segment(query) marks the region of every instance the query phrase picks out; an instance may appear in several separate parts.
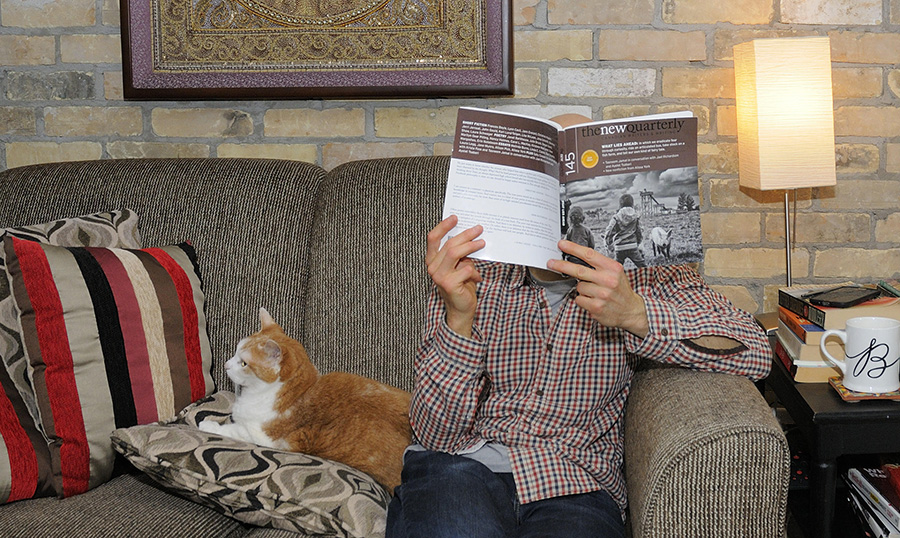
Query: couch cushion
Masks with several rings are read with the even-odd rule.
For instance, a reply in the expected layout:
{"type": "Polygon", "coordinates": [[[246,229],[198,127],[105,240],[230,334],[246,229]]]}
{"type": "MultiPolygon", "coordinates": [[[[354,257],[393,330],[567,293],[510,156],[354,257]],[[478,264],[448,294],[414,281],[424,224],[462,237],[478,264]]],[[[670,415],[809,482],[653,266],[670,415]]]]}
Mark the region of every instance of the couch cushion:
{"type": "Polygon", "coordinates": [[[142,250],[58,247],[6,237],[4,245],[12,293],[18,309],[22,337],[32,374],[33,386],[54,466],[54,488],[61,497],[81,493],[109,479],[115,455],[107,438],[114,428],[170,418],[190,403],[211,393],[214,385],[209,374],[211,359],[203,309],[204,299],[193,248],[187,244],[142,250]]]}
{"type": "MultiPolygon", "coordinates": [[[[236,538],[247,535],[250,529],[236,521],[210,508],[171,494],[161,489],[150,479],[139,473],[118,475],[108,482],[84,494],[64,499],[46,498],[11,503],[0,507],[0,536],[11,538],[215,538],[221,537],[236,538]]],[[[297,534],[285,534],[279,538],[297,538],[297,534]]]]}
{"type": "Polygon", "coordinates": [[[426,233],[439,222],[449,162],[447,157],[419,157],[356,161],[344,164],[331,171],[319,194],[320,211],[311,241],[310,274],[305,295],[306,307],[302,310],[304,333],[298,333],[311,359],[322,372],[349,371],[407,390],[413,387],[413,359],[423,330],[424,308],[429,282],[424,263],[426,233]]]}
{"type": "Polygon", "coordinates": [[[260,447],[253,444],[200,431],[195,425],[206,418],[222,422],[229,419],[234,396],[227,392],[219,392],[206,400],[188,408],[173,422],[118,429],[113,434],[113,443],[134,465],[162,484],[187,497],[223,511],[238,520],[257,525],[324,535],[373,538],[384,535],[386,509],[390,495],[367,475],[345,465],[302,454],[260,447]]]}

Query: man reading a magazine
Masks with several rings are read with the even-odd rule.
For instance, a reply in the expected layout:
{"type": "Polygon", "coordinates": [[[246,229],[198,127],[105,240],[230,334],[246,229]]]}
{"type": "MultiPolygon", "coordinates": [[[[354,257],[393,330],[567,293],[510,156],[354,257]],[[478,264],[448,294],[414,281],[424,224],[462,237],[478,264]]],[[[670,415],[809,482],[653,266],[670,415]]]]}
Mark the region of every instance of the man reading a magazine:
{"type": "Polygon", "coordinates": [[[549,536],[574,537],[623,537],[626,496],[622,465],[624,408],[634,370],[641,359],[759,379],[767,375],[770,362],[769,344],[753,319],[706,286],[698,274],[685,266],[640,268],[629,270],[593,249],[562,239],[560,251],[585,261],[588,265],[553,259],[544,270],[468,258],[485,246],[478,225],[442,242],[458,220],[452,215],[438,224],[427,236],[426,262],[433,285],[427,301],[424,337],[415,361],[416,383],[409,415],[416,441],[405,453],[402,479],[388,510],[387,537],[458,538],[549,536]]]}

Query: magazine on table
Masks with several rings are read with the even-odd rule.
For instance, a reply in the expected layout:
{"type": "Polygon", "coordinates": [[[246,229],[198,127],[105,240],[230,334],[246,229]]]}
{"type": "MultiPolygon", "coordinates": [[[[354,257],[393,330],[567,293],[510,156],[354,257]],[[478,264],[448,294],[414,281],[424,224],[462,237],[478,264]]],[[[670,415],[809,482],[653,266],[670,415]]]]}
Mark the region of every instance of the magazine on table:
{"type": "Polygon", "coordinates": [[[459,222],[448,238],[476,224],[483,225],[486,246],[471,257],[544,268],[548,260],[563,257],[556,244],[562,237],[592,248],[623,263],[625,267],[699,262],[702,258],[697,161],[697,120],[689,111],[584,123],[563,128],[553,121],[511,113],[464,107],[459,110],[444,206],[444,216],[457,215],[459,222]]]}

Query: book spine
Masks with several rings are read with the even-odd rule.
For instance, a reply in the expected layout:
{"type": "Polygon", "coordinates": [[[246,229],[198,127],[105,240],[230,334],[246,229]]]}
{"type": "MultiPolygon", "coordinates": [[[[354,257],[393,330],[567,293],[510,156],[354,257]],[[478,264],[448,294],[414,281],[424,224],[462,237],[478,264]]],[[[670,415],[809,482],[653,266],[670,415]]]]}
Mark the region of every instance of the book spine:
{"type": "Polygon", "coordinates": [[[784,324],[806,344],[818,344],[824,331],[824,329],[784,307],[779,307],[778,317],[784,324]]]}
{"type": "Polygon", "coordinates": [[[819,309],[800,298],[792,295],[782,290],[778,290],[778,299],[779,305],[821,327],[825,326],[825,312],[819,309]]]}
{"type": "Polygon", "coordinates": [[[782,344],[783,347],[795,362],[801,359],[801,353],[804,345],[802,341],[788,329],[782,321],[776,334],[777,341],[782,344]]]}
{"type": "Polygon", "coordinates": [[[864,499],[861,493],[856,490],[851,483],[847,499],[853,511],[861,522],[869,531],[867,534],[876,538],[888,538],[890,531],[884,526],[871,507],[864,499]]]}
{"type": "Polygon", "coordinates": [[[785,367],[792,379],[796,374],[797,368],[780,341],[776,340],[775,342],[774,351],[776,356],[785,367]]]}
{"type": "Polygon", "coordinates": [[[776,339],[773,350],[776,358],[784,366],[787,371],[787,375],[795,382],[800,383],[828,383],[830,378],[839,376],[840,372],[824,363],[820,366],[809,366],[798,365],[794,359],[779,340],[776,339]]]}
{"type": "Polygon", "coordinates": [[[852,483],[856,485],[859,489],[886,517],[890,523],[896,527],[900,527],[900,513],[870,481],[857,469],[851,468],[848,472],[848,476],[852,483]]]}
{"type": "Polygon", "coordinates": [[[896,297],[900,297],[900,289],[894,284],[898,284],[895,282],[888,282],[883,280],[878,282],[877,286],[884,292],[892,296],[896,297]]]}

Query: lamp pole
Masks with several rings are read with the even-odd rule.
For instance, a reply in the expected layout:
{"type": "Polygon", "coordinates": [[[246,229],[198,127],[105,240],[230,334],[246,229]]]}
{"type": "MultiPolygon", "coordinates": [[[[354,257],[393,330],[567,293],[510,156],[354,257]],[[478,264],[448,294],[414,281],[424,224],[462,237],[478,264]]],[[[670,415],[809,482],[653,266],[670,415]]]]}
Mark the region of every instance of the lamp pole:
{"type": "Polygon", "coordinates": [[[790,223],[789,200],[789,195],[790,189],[786,189],[784,195],[785,225],[786,275],[786,283],[787,287],[792,286],[792,276],[791,253],[791,232],[790,223]]]}

